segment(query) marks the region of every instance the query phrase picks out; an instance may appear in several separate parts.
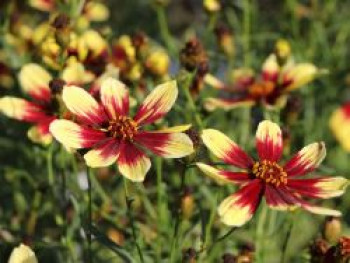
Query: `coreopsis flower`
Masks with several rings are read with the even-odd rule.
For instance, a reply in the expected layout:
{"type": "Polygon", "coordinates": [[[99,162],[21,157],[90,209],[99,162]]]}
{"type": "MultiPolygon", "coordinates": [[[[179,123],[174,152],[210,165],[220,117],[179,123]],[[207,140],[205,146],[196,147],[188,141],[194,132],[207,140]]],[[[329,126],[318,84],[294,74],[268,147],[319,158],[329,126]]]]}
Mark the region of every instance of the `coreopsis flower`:
{"type": "Polygon", "coordinates": [[[130,180],[142,182],[151,165],[150,160],[144,152],[144,149],[148,149],[155,154],[167,158],[179,158],[193,153],[193,144],[187,135],[181,132],[186,128],[181,126],[155,131],[148,131],[144,129],[144,125],[152,123],[162,118],[171,108],[175,102],[178,92],[176,81],[167,82],[156,87],[143,102],[133,118],[129,116],[129,91],[123,83],[110,77],[103,82],[100,91],[100,104],[90,94],[83,89],[75,86],[65,86],[62,95],[62,99],[69,110],[77,116],[77,122],[65,120],[55,120],[50,126],[50,130],[54,137],[66,147],[76,149],[86,149],[90,150],[83,156],[87,165],[91,167],[105,167],[117,162],[120,173],[130,180]]]}
{"type": "Polygon", "coordinates": [[[307,84],[313,80],[319,72],[318,68],[314,65],[310,63],[301,63],[295,64],[291,58],[282,66],[279,65],[277,57],[275,54],[271,54],[266,60],[263,65],[260,77],[256,78],[252,78],[253,82],[247,82],[242,86],[242,82],[238,82],[239,85],[225,85],[215,87],[223,91],[223,96],[219,98],[208,98],[205,102],[205,107],[209,110],[213,110],[217,108],[222,108],[227,110],[241,106],[250,106],[258,104],[261,104],[265,106],[281,106],[285,105],[287,95],[291,92],[307,84]]]}
{"type": "MultiPolygon", "coordinates": [[[[0,98],[0,112],[11,118],[34,124],[28,131],[27,135],[33,142],[45,144],[45,145],[51,143],[52,137],[49,131],[49,124],[59,116],[59,105],[54,93],[59,92],[60,88],[55,88],[57,81],[51,87],[50,84],[53,79],[49,72],[48,72],[38,64],[31,63],[23,66],[18,76],[21,87],[24,92],[29,95],[30,100],[15,97],[7,96],[0,98]]],[[[62,76],[64,82],[77,84],[78,85],[85,84],[88,80],[89,75],[84,73],[83,69],[81,64],[76,64],[68,67],[63,71],[62,76]]]]}
{"type": "Polygon", "coordinates": [[[10,256],[8,263],[38,263],[38,261],[34,253],[31,248],[23,244],[20,244],[18,247],[14,248],[10,256]]]}
{"type": "Polygon", "coordinates": [[[223,223],[233,226],[241,226],[250,220],[264,197],[268,206],[275,209],[286,210],[300,207],[313,213],[336,216],[340,216],[340,211],[319,207],[308,202],[303,198],[329,198],[339,196],[343,194],[348,184],[348,180],[342,177],[299,178],[315,170],[326,156],[326,149],[323,142],[315,142],[305,147],[298,152],[285,164],[279,163],[283,148],[281,128],[275,123],[265,120],[259,124],[256,134],[256,146],[259,158],[255,160],[246,153],[233,141],[217,130],[209,129],[204,130],[202,136],[203,142],[211,152],[226,163],[243,170],[237,171],[220,170],[204,163],[197,163],[198,167],[206,174],[224,183],[237,183],[241,188],[235,193],[228,197],[219,205],[218,212],[223,223]]]}
{"type": "Polygon", "coordinates": [[[345,151],[350,152],[350,101],[334,111],[330,119],[330,123],[329,123],[331,131],[337,140],[345,151]]]}

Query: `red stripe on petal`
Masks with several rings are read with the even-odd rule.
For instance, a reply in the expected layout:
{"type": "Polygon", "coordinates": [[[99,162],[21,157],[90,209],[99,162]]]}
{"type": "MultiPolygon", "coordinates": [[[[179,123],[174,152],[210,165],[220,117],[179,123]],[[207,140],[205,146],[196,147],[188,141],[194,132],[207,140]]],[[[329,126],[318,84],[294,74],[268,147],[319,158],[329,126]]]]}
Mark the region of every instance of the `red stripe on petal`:
{"type": "Polygon", "coordinates": [[[248,173],[244,172],[236,172],[220,170],[219,173],[221,175],[226,179],[232,181],[236,183],[245,183],[252,180],[251,176],[248,173]]]}
{"type": "Polygon", "coordinates": [[[282,154],[283,147],[282,138],[282,133],[279,126],[275,123],[266,120],[261,122],[258,127],[256,135],[256,145],[259,156],[261,160],[269,160],[275,162],[279,160],[282,154]]]}
{"type": "Polygon", "coordinates": [[[46,102],[47,103],[51,101],[51,92],[47,87],[43,88],[44,87],[38,87],[37,90],[34,91],[32,90],[27,93],[34,99],[38,101],[46,102]]]}
{"type": "Polygon", "coordinates": [[[223,222],[228,225],[235,226],[240,226],[244,224],[251,219],[261,201],[263,190],[263,186],[259,180],[253,180],[253,181],[242,187],[239,191],[225,199],[220,205],[218,209],[218,212],[223,222]]]}
{"type": "Polygon", "coordinates": [[[265,189],[265,196],[267,204],[272,208],[285,210],[286,209],[290,208],[292,206],[298,205],[298,203],[296,199],[284,188],[278,188],[272,185],[268,184],[266,184],[265,189]]]}
{"type": "Polygon", "coordinates": [[[84,159],[85,159],[87,165],[91,167],[105,167],[110,165],[114,163],[117,159],[119,154],[120,146],[120,142],[114,139],[108,139],[94,148],[84,155],[84,159]]]}
{"type": "Polygon", "coordinates": [[[171,135],[170,133],[158,133],[142,132],[137,133],[135,136],[134,140],[144,146],[150,150],[155,154],[161,156],[165,153],[164,150],[165,145],[166,147],[167,142],[171,135]]]}

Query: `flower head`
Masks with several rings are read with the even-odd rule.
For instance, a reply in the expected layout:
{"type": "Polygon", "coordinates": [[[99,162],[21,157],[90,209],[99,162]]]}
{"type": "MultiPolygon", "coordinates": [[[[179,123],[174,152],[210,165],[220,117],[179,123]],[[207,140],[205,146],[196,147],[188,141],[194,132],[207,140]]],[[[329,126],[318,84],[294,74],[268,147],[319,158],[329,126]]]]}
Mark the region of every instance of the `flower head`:
{"type": "Polygon", "coordinates": [[[230,164],[243,170],[237,172],[220,170],[203,163],[197,163],[198,167],[206,174],[224,183],[235,183],[241,186],[238,192],[228,197],[219,205],[218,212],[222,220],[226,225],[240,226],[250,220],[264,197],[268,206],[275,209],[286,210],[300,207],[313,213],[337,216],[341,216],[339,211],[314,206],[302,198],[329,198],[342,195],[348,184],[348,180],[342,177],[322,177],[307,179],[299,178],[315,170],[326,156],[326,149],[323,142],[315,142],[303,148],[297,153],[284,165],[279,163],[282,153],[282,135],[280,127],[275,123],[265,120],[259,124],[256,134],[256,146],[259,158],[255,160],[246,153],[234,142],[221,132],[211,129],[204,130],[202,136],[203,141],[213,154],[226,163],[230,164]]]}
{"type": "Polygon", "coordinates": [[[50,131],[57,140],[67,147],[78,149],[84,148],[89,150],[84,156],[87,165],[91,167],[105,167],[117,162],[120,173],[132,181],[143,181],[151,165],[148,157],[144,152],[145,148],[157,155],[167,158],[179,158],[191,154],[193,150],[192,142],[186,134],[182,133],[187,127],[181,126],[155,131],[148,131],[144,129],[144,125],[152,123],[162,118],[171,108],[176,100],[178,91],[175,81],[167,82],[156,87],[146,98],[133,118],[129,116],[129,92],[125,85],[121,82],[112,78],[107,78],[102,84],[100,91],[100,104],[90,94],[83,89],[75,86],[64,86],[62,98],[67,107],[77,118],[77,122],[65,120],[55,120],[50,127],[50,131]]]}
{"type": "Polygon", "coordinates": [[[37,263],[38,261],[36,257],[34,252],[27,246],[23,244],[21,244],[13,250],[10,256],[8,263],[37,263]]]}
{"type": "Polygon", "coordinates": [[[265,61],[262,67],[262,71],[259,77],[255,78],[247,69],[239,71],[241,73],[245,72],[246,74],[240,74],[239,77],[233,85],[226,85],[215,87],[225,92],[225,96],[218,98],[208,98],[205,103],[205,107],[209,110],[213,110],[217,108],[222,108],[226,110],[235,108],[241,106],[250,106],[258,104],[261,104],[265,106],[284,106],[286,101],[286,97],[290,92],[299,88],[307,84],[313,80],[319,72],[316,66],[310,63],[301,63],[295,64],[292,58],[290,58],[282,65],[278,62],[278,58],[275,54],[271,54],[265,61]]]}

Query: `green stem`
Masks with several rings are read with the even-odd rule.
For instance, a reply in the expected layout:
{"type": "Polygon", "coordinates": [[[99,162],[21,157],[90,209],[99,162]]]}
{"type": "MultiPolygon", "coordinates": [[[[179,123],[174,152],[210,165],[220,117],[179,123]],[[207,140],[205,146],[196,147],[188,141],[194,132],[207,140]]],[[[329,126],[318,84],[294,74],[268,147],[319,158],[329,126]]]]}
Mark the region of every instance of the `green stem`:
{"type": "Polygon", "coordinates": [[[91,229],[92,223],[92,186],[91,181],[92,173],[92,169],[88,168],[87,169],[87,174],[88,192],[88,237],[88,262],[91,263],[92,263],[92,247],[91,249],[92,241],[91,229]]]}
{"type": "Polygon", "coordinates": [[[188,105],[191,111],[193,112],[196,123],[201,130],[205,127],[204,126],[199,113],[198,114],[197,108],[194,102],[193,98],[190,93],[190,86],[196,73],[196,72],[192,73],[189,73],[187,77],[184,86],[183,84],[183,88],[187,101],[188,105]]]}
{"type": "Polygon", "coordinates": [[[172,55],[176,54],[176,49],[174,45],[173,39],[170,33],[167,21],[165,10],[163,6],[159,5],[156,6],[156,11],[159,28],[161,36],[167,48],[172,55]]]}
{"type": "Polygon", "coordinates": [[[251,121],[250,119],[251,115],[251,111],[250,107],[246,108],[242,108],[241,110],[242,112],[241,119],[242,119],[240,127],[241,127],[240,141],[240,145],[244,146],[245,145],[246,145],[249,139],[250,135],[250,129],[251,121]]]}
{"type": "Polygon", "coordinates": [[[256,241],[257,239],[256,248],[257,262],[259,262],[263,263],[264,261],[264,240],[265,240],[264,236],[264,232],[267,215],[267,206],[266,204],[262,204],[262,208],[260,213],[259,218],[257,225],[256,232],[256,241]]]}
{"type": "Polygon", "coordinates": [[[162,248],[161,239],[161,232],[160,230],[163,224],[163,210],[162,201],[163,197],[162,180],[162,159],[160,158],[156,158],[156,165],[157,185],[157,199],[158,219],[158,239],[157,254],[156,252],[157,258],[157,262],[161,262],[161,246],[162,248]]]}
{"type": "Polygon", "coordinates": [[[132,204],[133,200],[134,199],[130,198],[127,185],[127,180],[124,176],[123,178],[123,183],[125,195],[126,202],[127,208],[127,212],[130,222],[132,230],[132,235],[134,244],[136,247],[141,263],[144,263],[144,259],[141,248],[140,247],[137,241],[136,228],[135,229],[134,218],[132,212],[132,204]]]}
{"type": "Polygon", "coordinates": [[[237,228],[238,227],[232,227],[229,231],[222,236],[215,240],[209,248],[208,246],[208,254],[213,250],[215,246],[223,241],[231,235],[237,228]]]}
{"type": "Polygon", "coordinates": [[[92,183],[94,186],[94,188],[96,191],[100,196],[105,203],[107,203],[111,200],[110,199],[106,193],[97,179],[94,173],[92,173],[91,178],[90,177],[92,183]]]}
{"type": "Polygon", "coordinates": [[[250,6],[250,0],[244,0],[243,5],[244,10],[243,17],[243,40],[244,60],[244,66],[247,67],[250,65],[250,56],[249,52],[250,48],[250,32],[251,22],[250,11],[251,13],[250,6]]]}
{"type": "Polygon", "coordinates": [[[293,227],[293,224],[294,220],[292,215],[289,219],[289,226],[286,235],[286,237],[282,245],[282,249],[281,262],[283,263],[287,262],[286,259],[286,254],[289,240],[290,240],[291,235],[293,227]]]}
{"type": "MultiPolygon", "coordinates": [[[[175,224],[174,229],[172,240],[170,258],[170,263],[175,262],[176,254],[175,252],[177,247],[178,247],[178,237],[180,225],[181,207],[181,203],[179,200],[179,206],[177,212],[175,220],[175,224]]],[[[183,194],[184,189],[186,181],[186,177],[187,165],[185,164],[184,163],[181,167],[180,173],[181,181],[179,193],[180,193],[180,198],[178,199],[180,200],[183,194]]]]}
{"type": "Polygon", "coordinates": [[[47,165],[48,183],[51,188],[54,184],[53,163],[53,153],[54,143],[53,143],[48,147],[47,152],[47,165]]]}

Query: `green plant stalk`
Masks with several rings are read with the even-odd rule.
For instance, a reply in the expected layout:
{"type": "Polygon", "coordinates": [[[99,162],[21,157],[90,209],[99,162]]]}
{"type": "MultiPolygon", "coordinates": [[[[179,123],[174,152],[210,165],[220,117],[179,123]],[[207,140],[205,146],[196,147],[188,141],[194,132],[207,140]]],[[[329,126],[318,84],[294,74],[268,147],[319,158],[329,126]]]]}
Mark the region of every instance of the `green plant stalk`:
{"type": "Polygon", "coordinates": [[[190,73],[186,76],[186,80],[184,85],[183,86],[183,90],[186,97],[189,109],[191,110],[194,115],[195,121],[198,127],[202,130],[204,127],[202,120],[199,113],[198,112],[195,104],[193,98],[190,93],[190,86],[196,73],[197,72],[192,72],[194,73],[190,73]]]}
{"type": "Polygon", "coordinates": [[[163,225],[163,208],[162,201],[163,197],[162,180],[162,159],[160,158],[156,158],[156,165],[157,185],[157,199],[158,219],[158,237],[157,242],[158,242],[156,254],[157,260],[157,262],[161,262],[161,246],[162,248],[161,239],[161,228],[163,225]]]}
{"type": "Polygon", "coordinates": [[[257,224],[256,231],[256,252],[257,262],[259,263],[263,263],[264,261],[264,240],[265,240],[264,236],[264,232],[267,216],[268,212],[268,208],[266,204],[264,203],[261,204],[262,207],[257,224]]]}
{"type": "Polygon", "coordinates": [[[99,194],[102,199],[104,203],[108,203],[110,200],[110,199],[107,194],[104,190],[93,172],[91,172],[91,182],[94,187],[94,188],[98,194],[99,194]]]}
{"type": "Polygon", "coordinates": [[[144,263],[144,259],[142,251],[140,246],[137,241],[137,237],[136,230],[134,222],[134,218],[132,212],[132,198],[130,198],[127,185],[127,180],[123,175],[123,183],[125,195],[127,209],[127,213],[130,221],[132,232],[133,241],[138,253],[141,263],[144,263]]]}
{"type": "Polygon", "coordinates": [[[250,52],[250,37],[251,19],[250,0],[244,0],[243,3],[243,38],[242,36],[243,41],[244,59],[244,65],[245,67],[249,67],[251,62],[250,55],[249,50],[250,52]]]}
{"type": "Polygon", "coordinates": [[[170,53],[170,54],[174,55],[177,54],[177,53],[173,40],[172,36],[171,36],[167,21],[164,7],[160,5],[157,5],[156,7],[156,11],[159,28],[161,36],[166,46],[170,53]]]}
{"type": "Polygon", "coordinates": [[[240,145],[244,146],[247,144],[250,137],[251,123],[251,108],[249,107],[245,107],[241,109],[241,128],[240,141],[240,145]]]}
{"type": "Polygon", "coordinates": [[[48,183],[51,188],[53,187],[54,183],[53,165],[53,153],[54,143],[50,143],[52,144],[47,148],[47,167],[48,183]]]}
{"type": "MultiPolygon", "coordinates": [[[[179,205],[176,216],[175,221],[174,231],[173,234],[171,248],[170,257],[170,261],[168,262],[172,263],[175,262],[176,254],[176,250],[178,243],[179,230],[181,222],[180,220],[181,212],[181,203],[179,200],[179,205]]],[[[181,166],[180,175],[181,181],[179,194],[180,192],[180,196],[181,198],[186,184],[186,176],[187,166],[188,165],[184,164],[181,166]]]]}
{"type": "Polygon", "coordinates": [[[88,167],[87,167],[87,174],[88,192],[88,236],[87,234],[88,240],[88,262],[91,263],[92,263],[92,236],[91,232],[92,220],[92,183],[91,185],[92,169],[88,167]]]}
{"type": "Polygon", "coordinates": [[[294,212],[289,218],[289,225],[287,231],[286,236],[282,245],[282,249],[281,262],[283,263],[287,262],[286,259],[286,254],[289,240],[290,240],[291,235],[293,227],[294,220],[294,212]]]}

